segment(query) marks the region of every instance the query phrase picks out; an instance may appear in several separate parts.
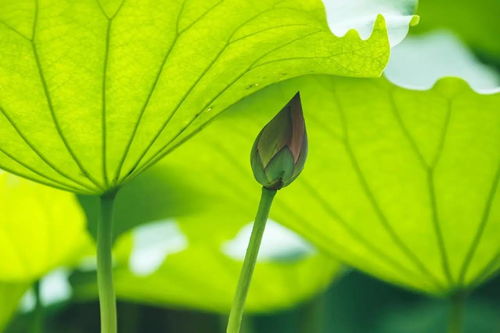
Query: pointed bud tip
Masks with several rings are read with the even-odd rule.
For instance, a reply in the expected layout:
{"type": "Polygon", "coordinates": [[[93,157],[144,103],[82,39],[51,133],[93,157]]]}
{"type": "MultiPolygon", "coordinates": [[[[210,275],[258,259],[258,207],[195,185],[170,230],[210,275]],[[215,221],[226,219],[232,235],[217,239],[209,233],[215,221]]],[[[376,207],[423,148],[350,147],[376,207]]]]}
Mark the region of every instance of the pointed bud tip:
{"type": "Polygon", "coordinates": [[[276,189],[286,186],[292,182],[298,175],[302,171],[307,153],[307,139],[301,101],[299,90],[288,102],[276,116],[263,128],[257,137],[251,155],[252,167],[256,180],[265,187],[276,189]]]}
{"type": "Polygon", "coordinates": [[[297,91],[295,95],[292,97],[288,103],[289,104],[299,104],[300,106],[302,105],[301,100],[301,98],[300,91],[297,91]]]}

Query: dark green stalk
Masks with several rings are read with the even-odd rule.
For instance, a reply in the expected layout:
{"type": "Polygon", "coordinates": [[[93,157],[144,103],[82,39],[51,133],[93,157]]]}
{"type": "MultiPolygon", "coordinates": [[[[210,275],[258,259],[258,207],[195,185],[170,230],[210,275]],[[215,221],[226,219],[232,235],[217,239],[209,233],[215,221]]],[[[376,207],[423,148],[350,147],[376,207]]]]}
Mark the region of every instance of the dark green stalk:
{"type": "Polygon", "coordinates": [[[326,308],[327,304],[326,294],[321,294],[317,296],[307,304],[303,306],[299,314],[300,318],[299,327],[299,331],[302,333],[321,333],[326,332],[326,308]]]}
{"type": "Polygon", "coordinates": [[[32,329],[31,332],[34,333],[43,333],[44,329],[43,330],[44,322],[44,312],[42,300],[41,298],[40,281],[36,281],[34,285],[35,307],[33,311],[32,329]]]}
{"type": "Polygon", "coordinates": [[[461,293],[458,293],[450,297],[452,298],[450,299],[451,303],[451,306],[449,318],[449,328],[448,333],[463,333],[463,322],[465,303],[465,295],[461,293]]]}
{"type": "Polygon", "coordinates": [[[243,315],[244,307],[259,250],[269,213],[276,190],[273,190],[263,187],[259,206],[254,223],[250,240],[246,253],[235,296],[229,318],[227,329],[227,333],[239,333],[243,315]]]}
{"type": "Polygon", "coordinates": [[[112,266],[112,255],[113,233],[112,235],[113,210],[114,202],[117,190],[103,194],[100,198],[101,204],[100,213],[100,219],[97,228],[97,261],[98,271],[97,269],[101,323],[101,333],[117,333],[116,299],[113,285],[112,266]]]}

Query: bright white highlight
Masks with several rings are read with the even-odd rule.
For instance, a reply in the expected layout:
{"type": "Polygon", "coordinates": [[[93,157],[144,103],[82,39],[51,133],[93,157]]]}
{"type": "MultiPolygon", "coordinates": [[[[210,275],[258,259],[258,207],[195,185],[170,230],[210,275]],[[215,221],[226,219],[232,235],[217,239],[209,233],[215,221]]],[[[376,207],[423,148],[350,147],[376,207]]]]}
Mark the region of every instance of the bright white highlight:
{"type": "Polygon", "coordinates": [[[471,51],[456,37],[450,32],[441,31],[421,36],[408,38],[392,50],[391,59],[385,73],[386,77],[395,84],[412,89],[430,89],[439,78],[446,77],[459,77],[467,81],[472,88],[479,92],[487,93],[497,91],[500,85],[499,76],[494,70],[479,62],[471,51]]]}
{"type": "MultiPolygon", "coordinates": [[[[51,272],[40,280],[40,295],[41,301],[44,306],[55,304],[69,300],[72,295],[72,289],[68,279],[69,277],[69,271],[65,269],[58,269],[51,272]]],[[[29,312],[33,310],[35,306],[35,294],[33,288],[32,288],[26,292],[20,303],[20,311],[25,312],[29,312]]]]}
{"type": "Polygon", "coordinates": [[[357,30],[362,38],[367,39],[371,34],[377,15],[381,14],[386,20],[389,36],[391,46],[397,45],[406,37],[411,23],[414,18],[413,14],[416,4],[416,0],[397,0],[393,1],[383,0],[323,0],[327,13],[328,24],[332,32],[338,36],[342,36],[348,31],[352,29],[357,30]]]}
{"type": "Polygon", "coordinates": [[[139,276],[146,276],[155,272],[165,260],[168,255],[181,251],[187,248],[188,244],[187,238],[183,234],[175,221],[171,220],[162,220],[137,227],[132,233],[133,241],[133,247],[131,256],[129,262],[129,267],[132,272],[139,276]]]}
{"type": "MultiPolygon", "coordinates": [[[[258,261],[262,262],[267,261],[279,261],[296,260],[315,253],[314,247],[294,232],[286,228],[274,221],[269,219],[266,226],[259,252],[258,261]]],[[[235,238],[223,244],[222,251],[228,256],[234,259],[240,260],[244,259],[245,254],[251,234],[253,222],[244,226],[240,231],[235,238]]]]}

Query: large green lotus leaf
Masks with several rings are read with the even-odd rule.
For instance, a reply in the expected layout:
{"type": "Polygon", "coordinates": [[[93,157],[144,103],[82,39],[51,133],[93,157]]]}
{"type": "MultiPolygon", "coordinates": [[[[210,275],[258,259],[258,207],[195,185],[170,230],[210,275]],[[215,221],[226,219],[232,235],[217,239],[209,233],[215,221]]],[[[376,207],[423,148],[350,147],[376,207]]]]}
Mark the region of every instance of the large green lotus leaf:
{"type": "Polygon", "coordinates": [[[30,282],[38,279],[55,268],[64,265],[69,265],[79,259],[82,251],[88,247],[90,243],[86,228],[84,215],[76,200],[72,194],[34,183],[2,172],[0,178],[0,281],[11,282],[30,282]]]}
{"type": "Polygon", "coordinates": [[[23,295],[29,287],[29,283],[10,283],[0,282],[0,297],[1,301],[0,308],[0,331],[2,331],[10,319],[13,314],[16,310],[21,299],[23,295]]]}
{"type": "Polygon", "coordinates": [[[497,23],[500,16],[500,2],[497,0],[481,0],[477,1],[461,0],[456,0],[452,2],[448,0],[419,0],[418,13],[423,19],[418,29],[415,30],[416,33],[429,31],[439,29],[444,29],[451,30],[475,50],[480,52],[483,56],[496,58],[496,62],[500,61],[500,44],[497,39],[500,34],[500,24],[497,23]]]}
{"type": "MultiPolygon", "coordinates": [[[[256,208],[236,196],[226,196],[227,191],[221,190],[219,204],[196,208],[192,214],[145,223],[118,238],[115,248],[115,267],[114,278],[116,291],[119,298],[137,302],[222,312],[227,312],[230,308],[250,230],[249,225],[253,219],[256,208]]],[[[339,264],[327,255],[318,253],[311,244],[305,241],[297,235],[273,222],[269,222],[249,296],[247,309],[252,312],[269,311],[291,306],[310,297],[327,286],[339,269],[339,264]]],[[[76,297],[91,298],[96,296],[95,280],[92,275],[78,274],[73,277],[76,297]]],[[[146,216],[172,216],[163,206],[149,207],[155,212],[142,212],[146,216]]],[[[149,171],[137,178],[157,178],[161,172],[173,172],[160,166],[149,171]]],[[[258,205],[258,191],[252,198],[254,205],[258,205]]],[[[121,203],[129,201],[122,191],[121,203]]],[[[132,181],[128,189],[133,189],[137,183],[132,181]]],[[[119,200],[117,208],[121,209],[119,200]]]]}
{"type": "MultiPolygon", "coordinates": [[[[358,268],[388,281],[433,294],[444,294],[459,288],[470,288],[493,274],[500,265],[500,199],[497,194],[500,171],[500,94],[482,95],[475,92],[462,80],[451,78],[441,80],[429,91],[414,91],[397,87],[383,79],[347,79],[327,77],[308,77],[289,81],[270,88],[238,104],[181,151],[175,152],[168,164],[184,170],[207,194],[205,199],[216,205],[224,205],[221,195],[238,199],[244,205],[255,207],[257,188],[250,169],[249,154],[252,143],[262,126],[299,90],[303,99],[309,137],[310,153],[304,172],[294,184],[278,193],[270,217],[293,229],[327,252],[358,268]],[[198,156],[196,163],[189,162],[188,156],[198,156]]],[[[207,219],[203,225],[193,225],[202,237],[212,237],[212,220],[207,219]]]]}
{"type": "Polygon", "coordinates": [[[175,1],[111,0],[22,0],[16,1],[0,0],[0,167],[22,176],[57,187],[81,193],[101,193],[133,177],[194,134],[210,119],[240,99],[272,83],[296,76],[311,73],[324,73],[351,76],[378,76],[388,60],[389,46],[384,20],[379,16],[370,38],[363,41],[354,30],[341,37],[334,36],[329,29],[321,0],[179,0],[175,1]]]}

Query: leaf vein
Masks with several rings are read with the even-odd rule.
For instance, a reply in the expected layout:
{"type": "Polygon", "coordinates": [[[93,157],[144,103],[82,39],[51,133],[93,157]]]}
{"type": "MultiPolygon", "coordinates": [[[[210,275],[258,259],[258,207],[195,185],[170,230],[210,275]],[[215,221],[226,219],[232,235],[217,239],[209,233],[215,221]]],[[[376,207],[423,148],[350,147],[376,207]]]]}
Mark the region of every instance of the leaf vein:
{"type": "Polygon", "coordinates": [[[470,247],[467,253],[460,271],[459,280],[458,284],[462,286],[465,282],[465,276],[468,268],[472,260],[475,255],[489,220],[491,208],[495,197],[497,188],[500,181],[500,166],[499,166],[493,179],[492,185],[486,201],[481,220],[477,231],[474,237],[470,247]]]}
{"type": "MultiPolygon", "coordinates": [[[[177,31],[174,38],[167,49],[154,78],[152,85],[147,94],[146,99],[139,111],[138,119],[136,121],[134,127],[125,147],[124,153],[123,153],[118,165],[113,182],[117,184],[121,176],[122,169],[124,165],[136,136],[138,130],[143,119],[144,114],[156,89],[158,83],[160,79],[161,75],[169,57],[177,42],[180,36],[180,35],[177,31]]],[[[179,11],[176,19],[177,21],[176,26],[181,17],[185,2],[184,1],[180,10],[179,11]]]]}
{"type": "MultiPolygon", "coordinates": [[[[305,35],[283,44],[275,48],[270,50],[259,57],[246,69],[241,73],[227,85],[218,93],[207,103],[202,107],[200,111],[196,113],[192,119],[184,126],[161,148],[146,162],[144,164],[139,170],[139,173],[146,169],[164,156],[164,155],[170,151],[168,149],[165,153],[164,150],[168,148],[170,144],[176,140],[186,129],[190,127],[193,122],[201,115],[205,112],[206,108],[210,105],[220,96],[226,91],[230,88],[240,79],[251,71],[254,64],[264,57],[280,48],[287,46],[292,43],[303,38],[304,38],[322,31],[315,31],[305,35]]],[[[137,167],[140,162],[147,152],[147,150],[141,157],[136,164],[134,168],[137,167]]],[[[175,111],[183,104],[179,103],[174,111],[175,111]]],[[[166,126],[166,125],[160,130],[162,131],[166,126]]],[[[196,81],[199,82],[201,78],[196,81]]],[[[198,129],[201,130],[203,126],[198,129]]],[[[189,90],[191,91],[193,87],[189,90]]],[[[168,120],[172,118],[170,117],[168,120]]]]}
{"type": "Polygon", "coordinates": [[[56,115],[48,87],[42,67],[40,58],[38,53],[38,49],[35,42],[36,38],[37,29],[39,13],[39,0],[35,0],[35,14],[33,24],[33,29],[31,45],[35,62],[44,94],[46,99],[50,114],[54,122],[55,127],[58,134],[61,139],[63,144],[70,155],[83,174],[99,189],[102,189],[101,185],[97,182],[83,166],[70,146],[63,133],[56,115]]]}
{"type": "MultiPolygon", "coordinates": [[[[38,149],[27,137],[20,129],[10,116],[5,110],[4,108],[0,107],[0,112],[12,127],[19,136],[32,151],[48,166],[63,177],[75,183],[88,189],[92,190],[92,188],[85,184],[80,182],[68,175],[64,172],[58,168],[43,155],[38,149]]],[[[52,178],[35,171],[36,170],[30,167],[29,166],[29,170],[38,174],[48,179],[58,183],[65,184],[52,178]]],[[[13,159],[18,163],[26,167],[28,167],[25,164],[14,158],[9,154],[2,150],[6,155],[13,159]]],[[[70,185],[66,185],[64,186],[73,187],[70,185]]]]}
{"type": "Polygon", "coordinates": [[[346,151],[352,163],[354,171],[356,174],[360,183],[361,187],[374,210],[384,229],[393,241],[400,249],[410,261],[412,261],[417,268],[419,270],[435,285],[440,289],[443,289],[443,287],[437,278],[426,268],[418,257],[403,241],[395,231],[382,210],[369,185],[367,181],[356,157],[351,147],[350,139],[347,124],[347,120],[338,97],[334,94],[336,103],[338,107],[337,108],[340,116],[346,139],[345,146],[346,151]]]}
{"type": "Polygon", "coordinates": [[[447,134],[449,129],[451,114],[451,104],[449,101],[447,111],[441,134],[437,151],[435,156],[431,164],[427,170],[427,182],[431,206],[432,222],[441,258],[441,263],[443,271],[450,285],[454,285],[454,281],[451,272],[444,237],[441,229],[441,225],[435,185],[435,170],[443,153],[447,134]]]}
{"type": "MultiPolygon", "coordinates": [[[[274,10],[274,8],[267,9],[258,13],[235,28],[235,29],[226,41],[225,45],[223,46],[200,75],[198,77],[186,92],[176,105],[168,117],[153,137],[141,154],[131,169],[133,170],[132,174],[136,174],[135,170],[140,164],[143,159],[171,121],[174,116],[192,91],[205,76],[206,74],[220,58],[222,54],[226,51],[228,46],[232,44],[231,41],[234,35],[245,25],[267,12],[274,10]]],[[[199,116],[207,106],[235,82],[239,79],[251,69],[252,65],[248,68],[225,88],[206,106],[202,108],[202,111],[198,112],[191,121],[178,132],[164,147],[169,145],[174,140],[199,116]]],[[[158,152],[153,155],[149,160],[150,161],[160,154],[163,149],[161,147],[158,152]]],[[[267,52],[256,60],[256,61],[268,54],[267,52]]],[[[144,163],[148,165],[148,162],[144,163]]]]}
{"type": "Polygon", "coordinates": [[[18,170],[14,170],[5,166],[0,167],[4,170],[13,174],[17,174],[23,177],[42,184],[53,187],[68,191],[77,191],[81,192],[79,188],[74,187],[67,185],[44,174],[33,168],[27,164],[19,160],[9,153],[1,148],[0,147],[0,152],[2,153],[12,160],[26,169],[42,177],[41,180],[32,176],[27,175],[26,173],[20,172],[18,170]],[[46,181],[47,179],[55,183],[53,183],[46,181]]]}
{"type": "Polygon", "coordinates": [[[341,225],[358,243],[372,253],[376,254],[382,261],[385,261],[396,269],[396,271],[404,271],[407,273],[414,274],[414,271],[402,265],[402,264],[391,257],[386,253],[377,247],[373,245],[360,233],[358,233],[356,229],[352,228],[350,224],[332,207],[331,203],[328,203],[314,187],[309,184],[306,180],[302,179],[301,182],[312,197],[316,199],[327,213],[341,225]]]}

